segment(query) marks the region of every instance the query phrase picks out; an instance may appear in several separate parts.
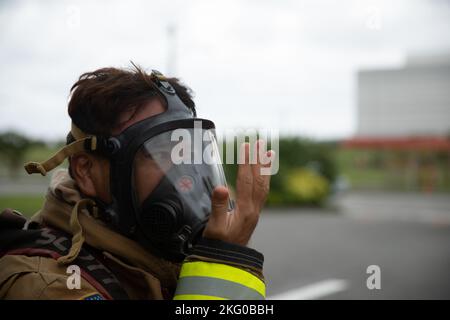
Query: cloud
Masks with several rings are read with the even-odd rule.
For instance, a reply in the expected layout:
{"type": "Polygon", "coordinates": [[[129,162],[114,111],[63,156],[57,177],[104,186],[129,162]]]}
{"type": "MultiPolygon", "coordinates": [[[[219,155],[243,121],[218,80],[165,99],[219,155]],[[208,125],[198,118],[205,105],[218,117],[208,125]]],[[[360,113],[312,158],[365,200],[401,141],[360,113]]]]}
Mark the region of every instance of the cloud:
{"type": "Polygon", "coordinates": [[[38,1],[2,2],[0,8],[0,129],[15,128],[40,137],[55,139],[64,137],[69,127],[66,111],[67,98],[70,86],[81,73],[103,66],[129,66],[130,59],[148,68],[155,68],[165,72],[172,68],[196,93],[196,101],[201,115],[212,118],[220,129],[249,126],[278,127],[286,133],[299,133],[321,138],[350,136],[355,130],[355,73],[359,68],[401,65],[407,53],[440,51],[450,49],[450,10],[447,3],[440,1],[257,1],[253,0],[241,1],[115,1],[53,1],[39,2],[38,1]],[[175,46],[168,37],[168,26],[176,26],[175,46]],[[175,60],[171,61],[168,49],[174,47],[175,60]]]}

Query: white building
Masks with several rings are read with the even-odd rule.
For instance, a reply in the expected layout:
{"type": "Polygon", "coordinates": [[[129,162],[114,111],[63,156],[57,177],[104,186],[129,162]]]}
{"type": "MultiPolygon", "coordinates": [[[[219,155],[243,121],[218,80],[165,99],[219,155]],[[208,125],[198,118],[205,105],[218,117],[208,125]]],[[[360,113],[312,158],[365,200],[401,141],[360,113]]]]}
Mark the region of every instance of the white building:
{"type": "Polygon", "coordinates": [[[450,136],[450,55],[435,57],[411,57],[405,67],[397,69],[375,70],[366,70],[358,72],[358,118],[357,137],[379,138],[421,136],[450,136]]]}

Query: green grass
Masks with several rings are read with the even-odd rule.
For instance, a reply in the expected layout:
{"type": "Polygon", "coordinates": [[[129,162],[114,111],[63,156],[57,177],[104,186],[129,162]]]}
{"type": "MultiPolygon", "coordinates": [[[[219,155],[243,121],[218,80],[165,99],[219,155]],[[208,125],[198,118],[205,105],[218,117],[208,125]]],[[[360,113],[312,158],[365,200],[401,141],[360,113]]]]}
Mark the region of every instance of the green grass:
{"type": "Polygon", "coordinates": [[[422,162],[427,161],[433,164],[436,176],[434,187],[435,191],[446,192],[450,192],[450,176],[448,163],[448,159],[436,153],[404,152],[398,151],[356,150],[337,148],[334,155],[339,169],[340,174],[350,182],[351,188],[356,189],[399,190],[397,191],[418,191],[424,189],[419,179],[423,169],[411,167],[410,160],[414,158],[418,165],[422,162]]]}
{"type": "Polygon", "coordinates": [[[340,174],[350,182],[352,188],[361,189],[359,188],[366,189],[366,188],[373,189],[382,188],[386,187],[388,179],[388,173],[384,170],[377,168],[357,168],[354,163],[354,158],[363,155],[370,156],[370,152],[355,150],[337,149],[335,152],[335,159],[336,159],[340,174]]]}
{"type": "Polygon", "coordinates": [[[0,209],[1,211],[6,208],[14,209],[20,212],[24,215],[30,217],[37,211],[42,207],[44,200],[44,196],[34,195],[8,195],[4,196],[0,196],[0,209]]]}
{"type": "Polygon", "coordinates": [[[389,176],[387,172],[382,170],[370,169],[363,170],[347,170],[342,173],[343,176],[348,179],[351,183],[353,188],[383,188],[387,185],[389,180],[389,176]]]}

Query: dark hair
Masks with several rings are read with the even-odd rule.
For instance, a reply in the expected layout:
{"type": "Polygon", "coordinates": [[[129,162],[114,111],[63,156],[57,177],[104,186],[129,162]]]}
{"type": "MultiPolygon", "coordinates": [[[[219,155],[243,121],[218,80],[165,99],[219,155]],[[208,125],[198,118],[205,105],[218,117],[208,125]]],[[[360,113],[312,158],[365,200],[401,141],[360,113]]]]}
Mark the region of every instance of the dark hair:
{"type": "MultiPolygon", "coordinates": [[[[133,63],[133,68],[129,69],[107,68],[103,68],[82,74],[72,87],[70,91],[70,100],[68,106],[68,113],[74,123],[83,131],[90,134],[99,135],[110,135],[114,128],[118,127],[120,117],[124,112],[137,109],[152,99],[159,98],[165,104],[164,99],[161,99],[150,74],[147,73],[141,68],[133,63]]],[[[173,87],[177,94],[184,103],[195,115],[196,112],[191,89],[180,82],[180,79],[171,77],[167,79],[173,87]]],[[[73,142],[73,138],[70,133],[67,138],[68,143],[73,142]]]]}

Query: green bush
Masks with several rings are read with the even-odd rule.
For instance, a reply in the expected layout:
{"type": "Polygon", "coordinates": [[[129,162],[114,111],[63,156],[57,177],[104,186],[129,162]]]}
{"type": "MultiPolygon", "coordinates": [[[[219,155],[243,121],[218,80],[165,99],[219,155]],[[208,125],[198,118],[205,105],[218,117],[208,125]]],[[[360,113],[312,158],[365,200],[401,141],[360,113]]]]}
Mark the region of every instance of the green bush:
{"type": "MultiPolygon", "coordinates": [[[[271,177],[271,186],[269,195],[267,201],[267,205],[278,206],[303,205],[319,205],[323,204],[330,192],[331,186],[335,180],[337,175],[337,168],[335,163],[333,153],[336,145],[329,143],[321,143],[311,140],[292,137],[282,137],[279,141],[279,170],[277,174],[271,177]]],[[[237,170],[237,164],[224,164],[224,168],[227,180],[232,187],[234,187],[237,170]]],[[[235,142],[235,158],[236,160],[237,147],[235,142]]]]}

